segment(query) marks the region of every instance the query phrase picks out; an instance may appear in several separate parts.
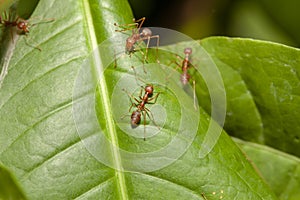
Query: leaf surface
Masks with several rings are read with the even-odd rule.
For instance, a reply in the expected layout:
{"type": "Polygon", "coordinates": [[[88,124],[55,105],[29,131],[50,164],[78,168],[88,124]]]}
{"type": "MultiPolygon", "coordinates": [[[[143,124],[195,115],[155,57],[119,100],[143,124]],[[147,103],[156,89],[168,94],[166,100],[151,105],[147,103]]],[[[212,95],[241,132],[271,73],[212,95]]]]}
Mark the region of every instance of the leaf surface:
{"type": "MultiPolygon", "coordinates": [[[[225,126],[225,130],[232,135],[246,140],[268,145],[288,153],[299,156],[299,148],[300,128],[299,124],[300,116],[299,112],[297,112],[300,108],[300,81],[299,77],[300,67],[300,53],[299,49],[293,48],[278,44],[269,42],[257,41],[249,39],[217,37],[203,40],[202,45],[212,57],[219,69],[223,78],[227,96],[227,122],[225,126]]],[[[210,107],[205,106],[207,110],[210,107]]]]}
{"type": "Polygon", "coordinates": [[[0,199],[9,199],[16,200],[20,199],[21,200],[26,199],[23,193],[20,189],[18,185],[15,181],[14,177],[12,177],[10,173],[2,166],[0,166],[0,199]]]}
{"type": "Polygon", "coordinates": [[[234,141],[239,144],[242,150],[246,153],[248,157],[255,165],[272,189],[280,199],[298,199],[300,195],[298,189],[300,184],[299,173],[299,166],[300,162],[298,157],[292,156],[269,147],[236,139],[234,141]],[[273,175],[276,174],[276,176],[273,175]]]}
{"type": "MultiPolygon", "coordinates": [[[[206,133],[212,120],[201,108],[196,112],[193,107],[193,99],[171,78],[169,83],[173,88],[164,88],[165,75],[162,67],[149,63],[147,73],[143,73],[141,59],[142,55],[139,51],[130,57],[119,57],[116,68],[112,62],[105,71],[104,77],[98,78],[98,71],[104,63],[114,59],[113,48],[124,49],[124,45],[120,45],[118,40],[108,40],[108,48],[98,48],[98,44],[105,42],[109,38],[126,39],[126,34],[115,32],[114,23],[122,24],[131,22],[132,16],[129,5],[124,1],[64,1],[53,0],[49,1],[40,1],[32,17],[55,18],[53,22],[32,27],[28,40],[42,48],[41,52],[25,43],[24,38],[20,36],[13,51],[12,57],[8,60],[9,66],[7,75],[0,90],[0,126],[2,130],[0,137],[0,162],[11,171],[29,199],[201,199],[204,195],[208,199],[228,198],[247,199],[277,199],[227,134],[222,132],[215,146],[205,158],[199,158],[199,153],[206,133]],[[121,89],[125,89],[137,96],[143,81],[137,80],[131,66],[136,66],[137,76],[148,82],[152,81],[156,91],[160,93],[156,103],[148,107],[153,113],[153,117],[159,126],[159,130],[151,120],[146,120],[145,135],[149,137],[144,142],[142,134],[145,127],[141,124],[136,130],[139,136],[128,135],[124,128],[130,129],[129,133],[134,133],[130,126],[129,118],[120,119],[123,113],[127,113],[130,106],[129,96],[121,89]],[[139,162],[151,152],[158,151],[171,142],[175,137],[178,144],[189,144],[179,156],[173,154],[176,149],[181,149],[181,145],[145,161],[139,162]],[[76,116],[85,116],[87,110],[78,103],[90,96],[95,97],[92,108],[96,114],[96,121],[77,121],[76,116]],[[103,150],[99,138],[99,131],[93,128],[95,124],[102,128],[104,135],[113,146],[103,150]],[[77,87],[78,79],[85,72],[90,72],[91,78],[77,87]],[[169,159],[170,163],[166,166],[153,170],[138,167],[159,166],[160,162],[169,159]],[[184,135],[177,137],[176,133],[188,133],[196,128],[197,132],[192,140],[184,135]],[[124,152],[132,152],[138,160],[126,159],[124,152]],[[89,83],[94,81],[97,85],[91,90],[89,83]],[[74,105],[79,105],[80,113],[74,111],[74,105]],[[85,130],[87,134],[82,134],[81,130],[85,130]],[[125,76],[127,81],[121,82],[125,76]],[[196,120],[199,113],[200,121],[196,120]],[[154,131],[158,135],[151,135],[154,131]],[[185,127],[181,128],[182,123],[185,127]]],[[[155,58],[149,54],[149,61],[155,58]]]]}

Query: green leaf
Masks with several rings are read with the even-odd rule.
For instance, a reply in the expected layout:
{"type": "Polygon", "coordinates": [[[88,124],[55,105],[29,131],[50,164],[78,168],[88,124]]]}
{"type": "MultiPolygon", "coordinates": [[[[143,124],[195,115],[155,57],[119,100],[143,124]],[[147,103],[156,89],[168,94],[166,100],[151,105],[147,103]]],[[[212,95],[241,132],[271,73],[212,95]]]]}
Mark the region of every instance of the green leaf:
{"type": "MultiPolygon", "coordinates": [[[[299,112],[297,112],[300,108],[300,82],[299,78],[300,64],[300,51],[297,49],[269,42],[257,41],[246,39],[218,37],[216,38],[209,38],[202,41],[203,46],[211,56],[221,72],[224,82],[226,90],[228,107],[225,128],[230,134],[242,139],[268,145],[283,151],[289,153],[299,156],[300,128],[299,124],[300,116],[299,112]]],[[[207,110],[210,107],[205,106],[207,110]]]]}
{"type": "Polygon", "coordinates": [[[299,172],[300,161],[298,157],[293,156],[286,154],[274,149],[261,145],[253,143],[247,142],[237,139],[233,141],[237,142],[242,149],[246,153],[249,158],[256,166],[271,188],[276,194],[280,199],[299,199],[300,195],[299,191],[300,183],[299,172]]]}
{"type": "MultiPolygon", "coordinates": [[[[138,51],[131,56],[119,56],[115,67],[109,61],[114,59],[114,50],[124,49],[124,45],[120,45],[119,41],[125,41],[127,34],[115,32],[115,24],[131,23],[132,15],[128,3],[124,1],[72,1],[46,0],[40,1],[32,16],[38,16],[43,19],[55,17],[55,22],[33,26],[25,43],[24,36],[17,37],[16,45],[10,43],[7,55],[1,59],[8,64],[8,73],[5,77],[0,92],[0,126],[2,130],[0,137],[0,162],[9,169],[24,192],[29,199],[202,199],[236,198],[241,199],[277,199],[235,144],[225,132],[221,132],[219,138],[208,138],[217,143],[205,158],[200,158],[199,154],[210,125],[215,130],[221,130],[200,107],[196,112],[193,106],[193,99],[181,86],[176,71],[166,85],[166,73],[173,68],[165,68],[156,63],[145,63],[147,73],[143,72],[142,54],[138,51]],[[126,89],[136,97],[143,83],[140,79],[153,83],[156,92],[161,92],[155,105],[147,105],[160,129],[150,120],[135,129],[131,129],[129,118],[122,120],[122,114],[129,114],[130,101],[126,93],[121,90],[126,89]],[[158,152],[174,140],[177,139],[177,146],[164,154],[147,157],[147,153],[158,152]],[[83,107],[87,97],[93,97],[89,107],[83,107]],[[197,130],[192,140],[182,133],[187,133],[197,130]],[[127,152],[133,152],[133,159],[123,156],[127,152]],[[95,118],[85,118],[91,109],[95,118]],[[98,74],[109,63],[103,77],[98,74]],[[40,46],[41,52],[27,44],[40,46]],[[147,140],[142,140],[144,128],[147,136],[147,140]],[[173,155],[178,149],[183,151],[181,155],[173,155]],[[156,167],[166,161],[168,165],[162,167],[156,167]],[[128,134],[137,132],[140,138],[128,134]],[[132,64],[136,70],[136,76],[131,68],[132,64]],[[182,144],[188,144],[187,148],[182,149],[182,144]],[[98,140],[105,136],[107,140],[98,140]]],[[[149,62],[156,59],[154,55],[149,55],[149,62]]]]}
{"type": "MultiPolygon", "coordinates": [[[[298,155],[299,143],[299,127],[298,123],[299,119],[299,113],[295,111],[299,109],[299,99],[298,97],[300,84],[298,75],[299,69],[299,50],[285,46],[273,43],[238,38],[212,37],[213,38],[204,39],[201,44],[213,59],[221,74],[224,82],[227,99],[227,113],[225,125],[225,130],[232,135],[246,140],[269,145],[293,154],[298,155]]],[[[289,186],[283,195],[279,195],[280,191],[277,186],[273,187],[276,183],[286,184],[289,180],[284,181],[274,175],[276,170],[272,171],[267,169],[270,167],[269,162],[261,162],[258,168],[263,170],[262,175],[268,180],[271,176],[272,180],[269,182],[274,192],[284,199],[293,197],[298,195],[298,184],[297,180],[293,181],[289,186]]],[[[205,108],[207,112],[211,112],[211,97],[212,93],[207,89],[207,83],[200,77],[194,74],[199,102],[199,104],[205,108]]],[[[198,55],[192,55],[192,63],[201,68],[207,67],[204,59],[199,59],[198,55]],[[198,63],[194,60],[200,60],[198,63]]],[[[169,49],[184,48],[192,45],[191,41],[169,46],[164,48],[169,49]]],[[[268,158],[262,157],[273,162],[279,161],[268,156],[268,158]]],[[[279,166],[284,167],[285,163],[282,159],[279,166]]],[[[285,170],[281,176],[288,176],[285,170]]],[[[296,169],[294,174],[300,174],[296,169]]],[[[217,74],[211,73],[212,78],[217,74]]]]}
{"type": "Polygon", "coordinates": [[[26,199],[22,192],[19,188],[17,183],[15,182],[15,178],[13,178],[9,172],[2,166],[0,166],[0,199],[6,199],[19,200],[26,199]]]}

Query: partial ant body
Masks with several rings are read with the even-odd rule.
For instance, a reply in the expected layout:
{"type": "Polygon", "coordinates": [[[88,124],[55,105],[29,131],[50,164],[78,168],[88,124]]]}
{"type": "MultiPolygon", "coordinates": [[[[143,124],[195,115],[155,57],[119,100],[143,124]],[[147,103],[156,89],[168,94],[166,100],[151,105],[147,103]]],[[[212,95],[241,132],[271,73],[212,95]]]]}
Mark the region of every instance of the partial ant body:
{"type": "Polygon", "coordinates": [[[24,34],[25,34],[29,33],[29,29],[30,25],[29,26],[28,20],[23,19],[19,17],[18,17],[14,20],[13,21],[9,20],[5,20],[0,17],[0,23],[4,25],[6,27],[17,27],[18,30],[22,32],[19,33],[24,34]]]}
{"type": "Polygon", "coordinates": [[[191,67],[190,60],[190,56],[192,52],[192,49],[190,48],[185,48],[184,51],[185,57],[183,61],[182,62],[182,67],[181,65],[182,71],[182,73],[180,79],[183,84],[186,85],[189,81],[191,77],[188,73],[188,69],[191,67]]]}
{"type": "MultiPolygon", "coordinates": [[[[38,24],[39,23],[30,23],[30,21],[28,20],[22,19],[24,18],[17,17],[14,19],[5,12],[4,13],[4,17],[3,19],[0,15],[0,24],[1,24],[5,27],[16,27],[18,35],[19,34],[24,34],[26,37],[29,32],[30,28],[38,24]]],[[[55,20],[53,19],[49,19],[45,20],[41,21],[43,22],[38,22],[40,23],[49,22],[55,20]]],[[[33,47],[41,51],[42,50],[38,47],[30,45],[26,40],[25,40],[27,44],[28,45],[33,47]]]]}
{"type": "MultiPolygon", "coordinates": [[[[182,73],[180,76],[180,80],[183,85],[185,85],[190,82],[191,76],[188,72],[188,69],[192,67],[190,61],[190,56],[192,53],[192,49],[190,48],[185,48],[184,51],[185,56],[181,64],[181,65],[175,61],[174,61],[177,65],[177,67],[175,68],[181,67],[182,73]]],[[[197,110],[196,103],[195,84],[195,80],[193,80],[193,92],[194,106],[195,110],[197,110]]]]}

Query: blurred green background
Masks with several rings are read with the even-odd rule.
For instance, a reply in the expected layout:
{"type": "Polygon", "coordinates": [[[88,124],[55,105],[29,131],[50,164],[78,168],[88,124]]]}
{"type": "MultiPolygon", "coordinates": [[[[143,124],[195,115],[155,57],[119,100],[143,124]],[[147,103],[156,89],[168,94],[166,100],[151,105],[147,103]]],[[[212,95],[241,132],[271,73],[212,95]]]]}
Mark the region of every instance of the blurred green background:
{"type": "Polygon", "coordinates": [[[144,26],[151,26],[168,28],[179,31],[186,34],[195,39],[199,39],[210,36],[221,36],[244,37],[272,41],[296,47],[300,47],[300,0],[175,0],[171,1],[159,0],[129,0],[133,10],[136,19],[145,16],[147,19],[144,26]]]}

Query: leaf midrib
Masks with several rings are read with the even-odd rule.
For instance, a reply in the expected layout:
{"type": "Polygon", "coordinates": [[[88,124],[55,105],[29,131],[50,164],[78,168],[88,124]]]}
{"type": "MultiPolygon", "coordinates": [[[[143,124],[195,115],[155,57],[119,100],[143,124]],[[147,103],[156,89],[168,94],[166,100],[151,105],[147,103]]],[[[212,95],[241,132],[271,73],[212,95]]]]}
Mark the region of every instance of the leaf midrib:
{"type": "MultiPolygon", "coordinates": [[[[111,114],[111,108],[105,76],[99,80],[98,85],[102,98],[103,102],[104,114],[106,117],[106,123],[109,136],[110,134],[112,146],[118,147],[117,133],[115,127],[112,115],[111,114]]],[[[91,6],[88,1],[82,0],[83,9],[85,21],[87,29],[87,41],[90,45],[91,49],[94,53],[93,59],[94,63],[101,62],[101,53],[98,48],[98,43],[92,15],[91,10],[91,6]],[[95,58],[100,58],[96,61],[95,58]]],[[[129,199],[128,197],[124,174],[122,170],[115,170],[116,181],[119,191],[119,198],[125,200],[129,199]]],[[[120,152],[115,147],[111,149],[112,154],[112,158],[115,169],[123,169],[121,159],[120,152]]],[[[100,69],[102,65],[98,65],[94,67],[100,68],[94,71],[101,71],[104,69],[100,69]]],[[[99,78],[99,73],[98,76],[99,78]]]]}
{"type": "Polygon", "coordinates": [[[5,52],[3,55],[3,60],[0,60],[1,61],[0,64],[3,66],[0,69],[0,90],[5,78],[8,73],[8,69],[10,62],[11,59],[15,48],[15,41],[17,41],[19,37],[19,35],[15,34],[13,34],[14,39],[10,39],[8,43],[7,44],[5,52]]]}

